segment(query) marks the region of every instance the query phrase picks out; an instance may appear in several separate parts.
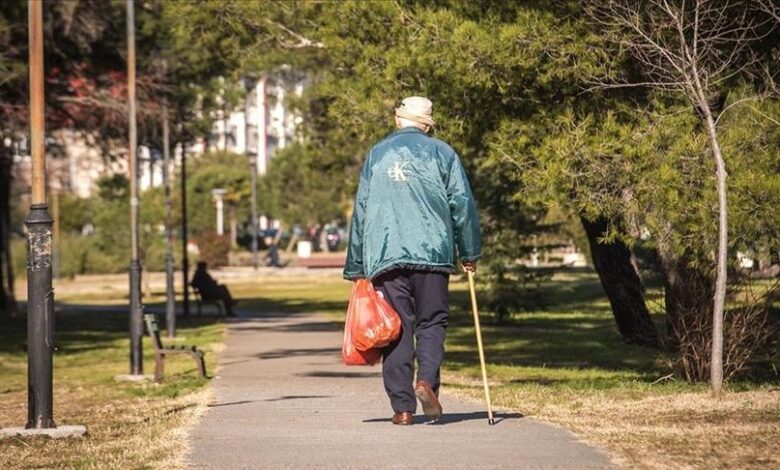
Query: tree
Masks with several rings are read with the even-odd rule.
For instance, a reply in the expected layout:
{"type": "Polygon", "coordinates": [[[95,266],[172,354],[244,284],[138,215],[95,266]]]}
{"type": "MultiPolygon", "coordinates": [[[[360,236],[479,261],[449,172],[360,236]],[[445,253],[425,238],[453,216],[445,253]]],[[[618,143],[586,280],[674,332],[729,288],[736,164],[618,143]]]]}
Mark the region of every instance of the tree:
{"type": "Polygon", "coordinates": [[[601,239],[609,232],[609,221],[603,217],[592,220],[582,217],[582,223],[588,236],[594,267],[598,274],[602,285],[607,292],[607,296],[621,336],[634,344],[649,345],[656,345],[658,340],[656,329],[651,319],[647,306],[644,301],[643,288],[641,280],[631,261],[631,251],[623,242],[602,243],[601,239]],[[605,263],[615,263],[609,267],[605,263]]]}
{"type": "MultiPolygon", "coordinates": [[[[13,268],[11,253],[11,218],[10,201],[11,179],[13,160],[11,149],[4,142],[0,142],[0,316],[5,315],[13,316],[16,311],[16,305],[14,293],[13,268]]],[[[0,133],[0,138],[4,137],[0,133]]]]}
{"type": "Polygon", "coordinates": [[[214,199],[210,191],[216,188],[222,188],[228,190],[223,199],[230,205],[236,207],[236,218],[243,220],[249,217],[248,206],[239,202],[247,200],[250,192],[248,164],[245,156],[226,152],[217,152],[210,154],[206,154],[196,161],[188,178],[188,199],[198,210],[191,212],[189,225],[193,233],[198,236],[215,231],[214,199]]]}
{"type": "Polygon", "coordinates": [[[757,59],[750,49],[754,42],[767,36],[767,20],[753,16],[749,5],[744,2],[694,0],[692,5],[668,0],[651,0],[645,2],[625,1],[594,2],[590,15],[609,28],[616,28],[616,41],[628,49],[642,73],[645,80],[608,84],[602,86],[642,86],[679,93],[696,109],[706,128],[710,151],[715,163],[718,201],[718,228],[716,264],[716,277],[713,290],[711,376],[711,386],[714,392],[720,392],[723,380],[723,319],[725,306],[728,259],[728,230],[726,168],[717,124],[721,114],[727,111],[728,107],[719,110],[714,107],[726,92],[725,88],[730,80],[749,75],[757,59]]]}
{"type": "MultiPolygon", "coordinates": [[[[126,116],[125,13],[123,3],[98,0],[72,0],[65,2],[44,2],[45,65],[47,132],[50,137],[57,136],[57,130],[67,129],[94,136],[107,161],[123,157],[127,129],[126,116]]],[[[173,22],[182,3],[153,0],[137,1],[138,111],[139,141],[159,148],[161,144],[159,120],[160,106],[165,96],[171,105],[174,127],[173,138],[174,144],[208,134],[221,87],[217,77],[231,74],[236,68],[219,48],[199,49],[191,47],[185,32],[174,27],[173,22]]],[[[15,305],[13,297],[13,273],[10,262],[10,235],[16,230],[11,226],[9,196],[5,190],[11,187],[12,147],[22,142],[27,131],[27,19],[25,1],[0,2],[0,151],[0,297],[0,315],[15,305]]],[[[54,146],[46,150],[52,159],[60,156],[54,146]]]]}
{"type": "MultiPolygon", "coordinates": [[[[531,195],[529,189],[532,185],[522,174],[526,169],[513,158],[538,133],[544,132],[548,117],[572,106],[595,109],[605,108],[605,100],[599,97],[583,99],[576,78],[598,64],[598,40],[588,36],[588,29],[571,19],[578,11],[574,4],[548,5],[495,5],[488,3],[423,6],[410,2],[376,17],[383,25],[372,24],[370,12],[360,5],[344,5],[338,17],[342,19],[342,27],[382,29],[372,36],[365,32],[323,40],[335,56],[337,70],[350,70],[333,86],[335,106],[343,116],[365,115],[357,129],[370,136],[377,133],[361,129],[373,125],[392,113],[393,102],[382,102],[386,97],[421,92],[443,105],[436,109],[440,116],[437,133],[456,145],[470,171],[486,228],[488,259],[500,255],[503,263],[513,261],[527,250],[529,236],[542,230],[529,215],[550,204],[550,199],[531,195]],[[514,235],[497,237],[491,244],[490,235],[504,232],[497,222],[514,235]],[[513,253],[500,253],[507,245],[515,247],[513,253]],[[388,18],[399,18],[388,26],[388,18]]],[[[606,260],[594,260],[602,279],[611,279],[621,286],[603,285],[612,305],[622,307],[613,311],[620,326],[638,319],[634,328],[618,328],[626,341],[641,344],[654,344],[657,335],[646,308],[638,276],[623,276],[633,270],[627,257],[612,257],[606,260]],[[605,272],[611,268],[616,269],[612,275],[605,272]]],[[[613,255],[614,250],[591,250],[595,258],[613,255]]],[[[593,242],[601,243],[608,237],[586,230],[593,242]]],[[[622,243],[614,238],[606,240],[615,245],[622,243]]],[[[598,211],[588,216],[602,216],[598,211]]]]}
{"type": "MultiPolygon", "coordinates": [[[[641,281],[628,255],[638,241],[662,253],[666,303],[672,340],[679,312],[703,305],[690,294],[708,295],[708,264],[717,241],[712,209],[718,205],[713,160],[700,158],[710,145],[702,121],[679,95],[651,89],[594,87],[593,77],[639,80],[644,73],[629,49],[614,43],[615,33],[586,15],[581,2],[301,2],[256,3],[225,1],[179,18],[182,25],[196,30],[191,40],[201,48],[215,47],[213,31],[219,31],[219,46],[231,51],[250,51],[240,54],[244,67],[272,68],[286,62],[309,74],[309,85],[300,108],[305,110],[304,148],[294,150],[295,160],[312,166],[323,160],[319,176],[344,189],[330,193],[342,203],[350,200],[364,151],[392,128],[392,111],[401,96],[423,93],[434,100],[438,124],[435,135],[455,144],[469,172],[485,222],[512,251],[508,257],[522,253],[526,236],[540,230],[532,216],[551,205],[559,205],[590,226],[589,237],[595,263],[612,306],[616,320],[627,341],[647,344],[659,337],[645,304],[641,281]]],[[[756,120],[762,115],[776,116],[775,103],[763,101],[722,114],[719,122],[723,151],[732,156],[729,221],[740,223],[737,238],[732,232],[733,250],[776,246],[780,239],[775,208],[780,196],[777,166],[777,132],[756,120]]],[[[717,102],[725,108],[747,94],[757,81],[727,81],[727,95],[717,102]]],[[[764,56],[756,63],[772,70],[771,52],[776,35],[760,41],[764,56]]]]}
{"type": "MultiPolygon", "coordinates": [[[[583,27],[570,19],[579,12],[575,4],[557,6],[494,2],[407,2],[388,3],[344,2],[332,3],[264,3],[262,8],[251,2],[217,2],[180,17],[181,24],[200,26],[191,40],[205,48],[214,47],[213,31],[221,30],[219,46],[228,51],[258,51],[242,57],[247,66],[271,67],[287,62],[308,73],[310,78],[303,107],[306,145],[288,154],[317,167],[317,177],[329,187],[336,206],[348,207],[353,197],[357,174],[365,149],[392,129],[392,111],[400,98],[409,94],[425,94],[435,101],[438,118],[437,135],[455,144],[471,177],[487,230],[486,257],[502,264],[511,263],[529,249],[528,237],[539,229],[531,215],[545,204],[526,203],[524,182],[504,157],[515,152],[496,140],[503,122],[515,120],[535,121],[582,96],[576,81],[577,69],[593,67],[597,60],[583,27]],[[317,45],[313,47],[289,48],[289,43],[317,45]]],[[[320,208],[321,192],[295,192],[296,208],[320,208]]],[[[644,305],[640,288],[628,286],[622,291],[640,296],[628,305],[644,305]]],[[[270,170],[282,172],[284,153],[270,170]]],[[[617,258],[602,266],[617,266],[625,258],[617,258]]],[[[617,274],[615,282],[628,283],[632,280],[617,274]]],[[[582,107],[594,107],[594,99],[582,107]]],[[[626,300],[614,299],[613,306],[626,300]]],[[[648,315],[646,308],[636,314],[648,315]]],[[[627,342],[638,339],[627,335],[627,342]]],[[[655,336],[649,330],[644,337],[655,336]]]]}
{"type": "Polygon", "coordinates": [[[11,214],[10,193],[13,163],[13,147],[7,144],[18,139],[16,134],[19,130],[18,112],[23,94],[19,89],[26,88],[22,82],[26,77],[26,63],[22,57],[26,52],[26,29],[18,21],[26,12],[20,2],[7,2],[0,5],[0,98],[0,119],[4,120],[0,128],[0,317],[7,315],[14,315],[16,311],[16,304],[14,292],[14,277],[10,243],[11,231],[11,214]]]}
{"type": "Polygon", "coordinates": [[[335,220],[344,219],[346,210],[343,181],[333,181],[328,166],[330,157],[312,144],[296,143],[279,151],[270,163],[269,170],[260,181],[260,205],[266,214],[290,224],[301,224],[307,226],[326,223],[335,220]]]}
{"type": "MultiPolygon", "coordinates": [[[[108,137],[100,143],[108,144],[110,138],[117,135],[113,130],[122,109],[121,96],[122,89],[114,72],[121,69],[116,65],[123,62],[115,45],[123,37],[108,25],[118,20],[116,3],[106,8],[105,3],[94,0],[81,0],[66,2],[45,2],[44,7],[45,76],[48,136],[53,136],[54,130],[64,128],[81,129],[99,129],[108,137]]],[[[27,132],[27,42],[26,38],[27,18],[24,2],[3,2],[0,6],[0,116],[2,120],[0,127],[0,188],[0,254],[0,268],[3,272],[0,282],[0,313],[13,308],[13,273],[10,262],[10,236],[13,231],[10,220],[9,194],[12,159],[8,142],[17,145],[25,140],[27,132]]],[[[55,154],[54,148],[48,148],[47,153],[55,154]]]]}

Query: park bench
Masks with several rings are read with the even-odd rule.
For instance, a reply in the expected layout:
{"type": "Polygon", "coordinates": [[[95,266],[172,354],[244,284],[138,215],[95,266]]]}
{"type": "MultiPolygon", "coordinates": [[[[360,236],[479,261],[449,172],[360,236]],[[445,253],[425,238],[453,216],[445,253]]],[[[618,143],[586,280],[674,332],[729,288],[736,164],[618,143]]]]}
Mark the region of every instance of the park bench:
{"type": "Polygon", "coordinates": [[[204,298],[202,294],[198,289],[193,287],[193,289],[196,295],[196,299],[197,313],[199,316],[202,315],[202,306],[205,304],[211,304],[215,305],[217,309],[218,315],[223,316],[225,315],[225,310],[224,303],[222,299],[210,299],[204,298]]]}
{"type": "Polygon", "coordinates": [[[298,258],[296,265],[300,267],[305,267],[310,269],[323,268],[344,268],[346,260],[344,253],[338,253],[334,254],[317,254],[307,258],[298,258]]]}
{"type": "Polygon", "coordinates": [[[164,362],[167,355],[172,354],[186,354],[192,357],[195,361],[198,368],[199,375],[202,379],[206,377],[206,370],[204,356],[204,352],[200,350],[195,346],[164,346],[161,339],[155,314],[144,314],[144,318],[148,332],[151,338],[155,353],[155,372],[154,377],[157,382],[162,381],[164,370],[164,362]]]}

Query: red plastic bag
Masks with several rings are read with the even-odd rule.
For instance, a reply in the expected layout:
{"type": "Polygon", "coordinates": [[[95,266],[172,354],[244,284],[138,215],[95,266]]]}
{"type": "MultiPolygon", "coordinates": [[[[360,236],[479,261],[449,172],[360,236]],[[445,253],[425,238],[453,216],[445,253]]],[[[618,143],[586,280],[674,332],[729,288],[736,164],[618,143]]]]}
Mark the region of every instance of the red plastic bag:
{"type": "Polygon", "coordinates": [[[381,358],[381,348],[397,338],[400,334],[401,325],[399,317],[386,300],[377,293],[369,281],[362,279],[354,283],[346,318],[342,351],[342,357],[345,364],[350,365],[372,365],[378,363],[381,358]]]}
{"type": "Polygon", "coordinates": [[[351,340],[356,349],[363,351],[386,346],[399,337],[401,330],[401,322],[399,316],[382,294],[376,291],[371,282],[364,279],[359,279],[354,287],[350,301],[349,309],[356,310],[351,323],[351,340]]]}
{"type": "Polygon", "coordinates": [[[371,349],[367,351],[361,351],[356,349],[352,342],[349,325],[350,318],[348,310],[347,322],[345,328],[342,350],[342,356],[343,362],[347,365],[354,365],[358,366],[363,365],[374,365],[380,362],[382,354],[380,348],[371,349]]]}

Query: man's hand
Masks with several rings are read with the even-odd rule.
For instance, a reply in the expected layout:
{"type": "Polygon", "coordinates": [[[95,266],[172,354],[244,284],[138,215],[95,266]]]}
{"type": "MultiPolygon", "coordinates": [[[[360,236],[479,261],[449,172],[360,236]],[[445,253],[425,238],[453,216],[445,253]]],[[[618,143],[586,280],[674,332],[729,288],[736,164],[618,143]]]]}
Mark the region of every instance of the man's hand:
{"type": "Polygon", "coordinates": [[[464,270],[468,272],[472,272],[472,273],[476,272],[477,268],[477,261],[462,261],[462,265],[464,270]]]}

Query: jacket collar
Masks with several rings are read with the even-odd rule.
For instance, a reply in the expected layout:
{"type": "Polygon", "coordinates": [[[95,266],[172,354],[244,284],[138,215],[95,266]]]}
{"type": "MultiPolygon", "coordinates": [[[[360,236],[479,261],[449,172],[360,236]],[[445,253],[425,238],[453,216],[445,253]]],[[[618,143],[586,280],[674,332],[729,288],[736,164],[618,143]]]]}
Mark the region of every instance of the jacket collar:
{"type": "Polygon", "coordinates": [[[390,135],[392,136],[406,134],[415,134],[413,133],[421,134],[425,135],[425,133],[420,129],[416,127],[406,127],[398,129],[397,129],[390,135]]]}

